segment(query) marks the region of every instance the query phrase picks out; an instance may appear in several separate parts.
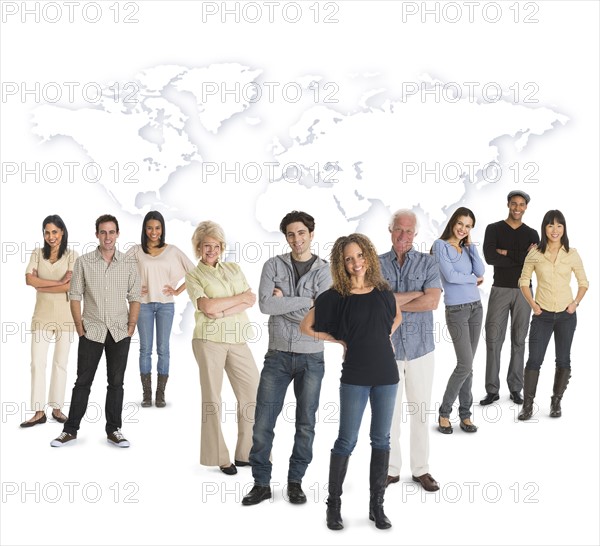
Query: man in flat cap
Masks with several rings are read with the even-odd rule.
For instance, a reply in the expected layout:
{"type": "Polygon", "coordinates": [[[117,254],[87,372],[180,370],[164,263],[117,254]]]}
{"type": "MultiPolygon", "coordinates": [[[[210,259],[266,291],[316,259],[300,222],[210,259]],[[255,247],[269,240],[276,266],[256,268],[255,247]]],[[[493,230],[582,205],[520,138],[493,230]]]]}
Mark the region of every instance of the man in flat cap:
{"type": "Polygon", "coordinates": [[[505,338],[509,315],[511,316],[511,354],[508,368],[507,381],[511,400],[518,405],[523,403],[522,397],[525,342],[529,327],[531,309],[519,289],[518,282],[526,255],[540,240],[537,232],[521,221],[531,198],[526,192],[516,190],[509,193],[507,197],[507,206],[509,210],[507,219],[488,225],[485,232],[483,249],[486,262],[494,267],[494,279],[489,298],[485,327],[486,347],[486,397],[480,401],[480,405],[487,405],[499,400],[500,381],[499,377],[502,346],[505,338]]]}

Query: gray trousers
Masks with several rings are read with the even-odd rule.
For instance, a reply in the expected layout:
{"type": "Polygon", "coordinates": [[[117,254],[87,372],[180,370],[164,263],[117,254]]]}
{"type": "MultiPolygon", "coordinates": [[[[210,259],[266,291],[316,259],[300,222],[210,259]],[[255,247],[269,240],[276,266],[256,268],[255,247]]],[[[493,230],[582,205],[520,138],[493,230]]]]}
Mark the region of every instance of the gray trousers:
{"type": "Polygon", "coordinates": [[[507,382],[510,392],[520,392],[523,387],[523,378],[525,343],[529,327],[531,309],[519,288],[506,288],[493,286],[489,297],[485,328],[485,335],[487,351],[486,356],[486,393],[497,394],[500,388],[500,381],[499,377],[502,347],[506,334],[509,312],[511,316],[511,354],[507,376],[507,382]]]}
{"type": "Polygon", "coordinates": [[[440,416],[449,418],[453,404],[458,396],[459,402],[459,415],[461,420],[470,418],[473,399],[472,392],[473,362],[482,328],[483,312],[481,301],[463,304],[447,306],[445,310],[446,323],[452,339],[457,360],[457,365],[449,379],[439,411],[440,416]]]}

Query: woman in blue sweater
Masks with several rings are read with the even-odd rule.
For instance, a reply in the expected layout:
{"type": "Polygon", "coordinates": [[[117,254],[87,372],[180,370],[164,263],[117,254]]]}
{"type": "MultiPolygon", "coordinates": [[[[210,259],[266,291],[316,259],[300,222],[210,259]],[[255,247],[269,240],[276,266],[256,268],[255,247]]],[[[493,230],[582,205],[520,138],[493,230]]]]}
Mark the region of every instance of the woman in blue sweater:
{"type": "Polygon", "coordinates": [[[482,326],[483,312],[478,286],[483,282],[484,265],[477,251],[476,246],[471,243],[470,232],[475,225],[475,216],[469,208],[459,207],[453,214],[440,238],[434,242],[432,250],[439,266],[444,293],[446,323],[452,339],[457,359],[457,365],[449,379],[439,411],[438,431],[445,434],[451,434],[453,430],[449,419],[453,404],[458,396],[459,406],[460,428],[466,432],[476,432],[477,428],[471,421],[473,362],[482,326]]]}

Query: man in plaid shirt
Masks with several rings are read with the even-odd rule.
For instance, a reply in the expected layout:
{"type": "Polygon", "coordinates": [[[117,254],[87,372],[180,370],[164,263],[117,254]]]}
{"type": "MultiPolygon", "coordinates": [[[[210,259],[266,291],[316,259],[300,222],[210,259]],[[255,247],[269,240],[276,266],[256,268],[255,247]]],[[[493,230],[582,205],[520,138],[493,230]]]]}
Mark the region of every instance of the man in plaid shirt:
{"type": "Polygon", "coordinates": [[[96,221],[96,236],[99,242],[97,249],[78,258],[75,263],[69,293],[71,311],[79,339],[77,373],[77,378],[73,389],[69,414],[62,433],[50,443],[52,447],[61,447],[76,440],[81,420],[86,412],[90,390],[100,359],[105,351],[107,365],[106,430],[108,442],[119,447],[129,447],[129,443],[121,433],[124,377],[131,338],[135,330],[140,308],[141,286],[135,261],[126,260],[125,254],[116,250],[116,242],[119,236],[118,220],[112,215],[102,215],[96,221]],[[82,299],[84,303],[82,315],[81,306],[82,299]]]}

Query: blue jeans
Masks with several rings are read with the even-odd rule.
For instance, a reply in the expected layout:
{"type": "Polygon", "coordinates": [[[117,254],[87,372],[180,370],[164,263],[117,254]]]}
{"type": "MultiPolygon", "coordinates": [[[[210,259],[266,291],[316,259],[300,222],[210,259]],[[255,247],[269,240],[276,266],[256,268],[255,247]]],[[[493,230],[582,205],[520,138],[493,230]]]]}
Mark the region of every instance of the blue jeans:
{"type": "Polygon", "coordinates": [[[157,369],[159,375],[169,375],[170,354],[169,343],[174,314],[174,303],[165,303],[151,302],[153,303],[141,304],[139,316],[137,325],[139,334],[140,346],[139,365],[141,374],[150,374],[152,371],[152,363],[151,359],[153,343],[154,329],[154,324],[156,321],[156,340],[158,360],[157,369]]]}
{"type": "Polygon", "coordinates": [[[482,328],[483,312],[481,301],[448,306],[445,310],[446,323],[452,340],[457,360],[457,364],[449,379],[439,411],[439,416],[449,418],[454,402],[458,396],[459,402],[459,419],[464,420],[471,417],[471,408],[473,401],[472,390],[473,368],[473,362],[482,328]]]}
{"type": "Polygon", "coordinates": [[[332,450],[333,455],[350,456],[356,444],[363,414],[368,400],[370,399],[371,411],[371,419],[370,436],[372,449],[390,451],[390,432],[396,397],[398,384],[373,386],[355,385],[340,383],[340,423],[338,437],[332,450]]]}
{"type": "Polygon", "coordinates": [[[570,351],[577,323],[577,318],[576,313],[570,314],[566,311],[556,313],[543,310],[541,314],[532,316],[529,339],[529,357],[526,365],[526,369],[537,370],[541,368],[550,339],[554,332],[556,367],[561,368],[570,368],[570,351]]]}
{"type": "Polygon", "coordinates": [[[312,458],[312,449],[321,383],[324,373],[324,352],[312,353],[297,353],[269,350],[266,354],[258,388],[253,433],[253,443],[249,458],[255,485],[266,486],[270,484],[272,465],[270,458],[276,421],[282,410],[288,386],[293,380],[296,403],[295,425],[296,429],[293,448],[288,471],[288,481],[300,483],[312,458]]]}

